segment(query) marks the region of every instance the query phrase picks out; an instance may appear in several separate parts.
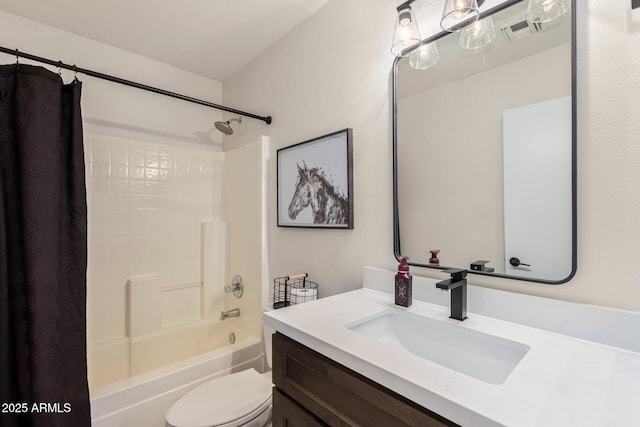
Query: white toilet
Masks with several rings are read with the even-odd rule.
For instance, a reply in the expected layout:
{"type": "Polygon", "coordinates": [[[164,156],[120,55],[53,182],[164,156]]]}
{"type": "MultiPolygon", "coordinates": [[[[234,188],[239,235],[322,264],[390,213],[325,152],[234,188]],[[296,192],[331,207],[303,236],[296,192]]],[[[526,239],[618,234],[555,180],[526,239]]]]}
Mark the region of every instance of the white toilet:
{"type": "MultiPolygon", "coordinates": [[[[173,404],[166,414],[166,426],[171,427],[263,427],[271,425],[272,389],[271,370],[262,375],[252,368],[209,381],[193,389],[173,404]]],[[[267,362],[271,367],[271,334],[274,330],[266,331],[271,328],[264,328],[267,362]]]]}

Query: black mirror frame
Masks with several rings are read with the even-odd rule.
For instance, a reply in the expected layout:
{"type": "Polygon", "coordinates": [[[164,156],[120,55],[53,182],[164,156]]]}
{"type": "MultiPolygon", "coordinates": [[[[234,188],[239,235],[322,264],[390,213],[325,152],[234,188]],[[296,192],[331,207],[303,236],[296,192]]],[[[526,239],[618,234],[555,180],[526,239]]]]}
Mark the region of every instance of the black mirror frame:
{"type": "MultiPolygon", "coordinates": [[[[572,154],[572,171],[571,175],[572,201],[572,266],[570,274],[561,280],[554,281],[472,270],[468,269],[469,273],[485,276],[496,277],[554,285],[566,283],[574,277],[577,270],[577,72],[576,24],[577,18],[576,8],[578,0],[571,0],[571,85],[572,107],[572,140],[571,144],[572,154]]],[[[398,145],[397,81],[398,63],[402,57],[396,57],[393,63],[391,87],[392,101],[392,136],[393,186],[394,256],[399,262],[401,254],[400,231],[398,205],[398,155],[397,151],[398,145]]],[[[482,13],[480,19],[494,14],[524,0],[509,0],[482,13]]],[[[409,262],[410,266],[431,268],[441,270],[461,267],[449,267],[409,262]]],[[[450,34],[444,31],[422,41],[425,43],[433,42],[450,34]]]]}

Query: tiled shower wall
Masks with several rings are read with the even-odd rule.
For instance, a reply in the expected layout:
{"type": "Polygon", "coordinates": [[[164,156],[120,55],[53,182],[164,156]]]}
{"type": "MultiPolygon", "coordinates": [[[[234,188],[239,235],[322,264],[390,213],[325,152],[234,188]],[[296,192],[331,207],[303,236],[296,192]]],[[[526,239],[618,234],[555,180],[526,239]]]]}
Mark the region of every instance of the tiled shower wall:
{"type": "MultiPolygon", "coordinates": [[[[222,167],[225,153],[130,140],[93,134],[85,134],[85,157],[87,172],[87,193],[89,217],[88,311],[87,332],[89,346],[124,338],[126,334],[126,285],[129,277],[157,274],[163,287],[201,282],[201,225],[203,221],[219,220],[221,216],[222,167]]],[[[165,313],[167,319],[182,319],[181,313],[165,313]]]]}

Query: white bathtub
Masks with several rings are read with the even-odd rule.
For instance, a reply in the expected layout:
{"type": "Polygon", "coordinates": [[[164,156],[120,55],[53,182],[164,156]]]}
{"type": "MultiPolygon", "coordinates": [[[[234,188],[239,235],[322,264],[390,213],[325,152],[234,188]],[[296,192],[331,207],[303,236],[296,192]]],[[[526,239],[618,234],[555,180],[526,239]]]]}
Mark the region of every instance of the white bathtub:
{"type": "MultiPolygon", "coordinates": [[[[259,338],[244,334],[240,331],[235,331],[236,336],[240,338],[232,345],[226,339],[220,343],[220,347],[206,353],[157,369],[152,370],[96,389],[91,391],[92,427],[127,427],[131,426],[150,427],[165,427],[165,413],[173,403],[191,389],[208,380],[252,367],[260,371],[263,369],[261,343],[259,338]]],[[[162,352],[162,348],[156,351],[162,352]]]]}

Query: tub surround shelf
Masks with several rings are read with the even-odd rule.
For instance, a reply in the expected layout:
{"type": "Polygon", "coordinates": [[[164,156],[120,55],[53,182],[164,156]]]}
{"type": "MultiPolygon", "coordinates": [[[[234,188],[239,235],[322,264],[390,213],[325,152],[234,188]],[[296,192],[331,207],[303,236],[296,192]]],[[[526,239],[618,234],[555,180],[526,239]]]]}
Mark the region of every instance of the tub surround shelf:
{"type": "MultiPolygon", "coordinates": [[[[394,306],[392,294],[364,288],[301,305],[265,313],[264,322],[284,335],[380,385],[455,423],[478,426],[510,425],[531,426],[557,426],[576,425],[585,426],[624,425],[637,418],[636,407],[640,394],[640,353],[574,338],[476,314],[472,310],[464,323],[449,318],[448,307],[417,301],[408,310],[394,306]],[[530,348],[504,381],[492,384],[431,361],[384,341],[350,329],[349,325],[392,311],[407,313],[475,333],[480,332],[530,348]]],[[[637,324],[627,326],[633,329],[637,324]]]]}

